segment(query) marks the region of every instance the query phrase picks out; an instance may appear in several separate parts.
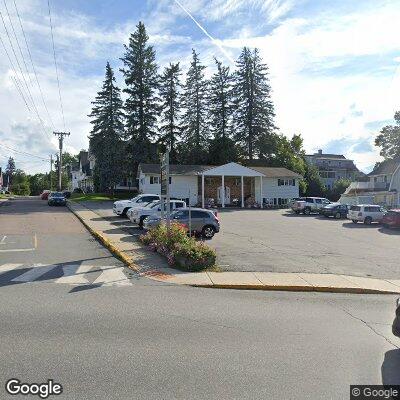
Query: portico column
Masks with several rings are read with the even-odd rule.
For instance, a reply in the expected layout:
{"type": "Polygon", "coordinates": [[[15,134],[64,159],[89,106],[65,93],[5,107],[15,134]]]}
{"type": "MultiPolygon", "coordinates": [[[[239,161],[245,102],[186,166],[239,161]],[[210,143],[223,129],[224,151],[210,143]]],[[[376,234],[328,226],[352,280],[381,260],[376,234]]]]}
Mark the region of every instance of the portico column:
{"type": "Polygon", "coordinates": [[[205,202],[204,189],[204,174],[202,174],[201,183],[201,188],[202,192],[201,190],[202,196],[202,208],[206,207],[205,206],[205,202]]]}
{"type": "Polygon", "coordinates": [[[244,178],[245,177],[241,176],[241,207],[244,208],[244,178]]]}
{"type": "Polygon", "coordinates": [[[224,175],[222,175],[222,189],[221,193],[222,201],[222,206],[224,209],[225,205],[225,188],[224,175]]]}
{"type": "Polygon", "coordinates": [[[260,176],[260,208],[263,208],[263,178],[264,177],[260,176]]]}

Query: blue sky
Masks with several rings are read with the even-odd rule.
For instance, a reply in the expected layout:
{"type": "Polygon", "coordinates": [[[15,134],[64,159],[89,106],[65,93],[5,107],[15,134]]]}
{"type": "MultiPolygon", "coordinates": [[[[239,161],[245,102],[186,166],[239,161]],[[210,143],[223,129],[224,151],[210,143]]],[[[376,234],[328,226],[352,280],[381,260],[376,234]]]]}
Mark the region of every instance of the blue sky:
{"type": "MultiPolygon", "coordinates": [[[[368,171],[379,158],[379,151],[373,145],[375,135],[383,125],[391,123],[395,110],[400,109],[400,23],[400,2],[396,0],[351,1],[343,0],[178,0],[215,40],[211,40],[180,7],[175,0],[51,0],[54,34],[59,66],[61,88],[67,129],[72,132],[66,143],[68,151],[76,152],[88,145],[90,103],[100,86],[103,78],[105,64],[108,59],[116,71],[119,84],[124,86],[119,70],[123,46],[139,20],[144,22],[157,53],[157,59],[161,68],[171,61],[180,61],[184,69],[188,66],[192,47],[199,51],[202,62],[209,66],[207,74],[213,73],[213,56],[232,66],[243,46],[258,47],[270,70],[270,77],[276,111],[276,123],[282,133],[289,136],[295,133],[303,134],[307,152],[313,152],[320,148],[328,152],[339,152],[354,160],[361,169],[368,171]]],[[[18,73],[13,71],[0,45],[0,142],[16,149],[45,157],[56,151],[56,139],[51,137],[52,126],[43,105],[31,70],[27,76],[38,111],[44,122],[46,132],[41,128],[36,116],[27,111],[11,79],[18,73]]],[[[47,10],[47,0],[16,0],[47,105],[56,129],[63,129],[51,47],[47,10]]],[[[32,172],[47,169],[48,165],[38,159],[34,161],[23,154],[14,154],[20,167],[32,172]]],[[[23,42],[12,0],[6,0],[19,40],[23,42]]],[[[10,151],[0,148],[0,165],[4,165],[10,151]]],[[[0,10],[11,29],[4,5],[0,2],[0,10]]],[[[0,34],[11,52],[1,21],[0,34]]]]}

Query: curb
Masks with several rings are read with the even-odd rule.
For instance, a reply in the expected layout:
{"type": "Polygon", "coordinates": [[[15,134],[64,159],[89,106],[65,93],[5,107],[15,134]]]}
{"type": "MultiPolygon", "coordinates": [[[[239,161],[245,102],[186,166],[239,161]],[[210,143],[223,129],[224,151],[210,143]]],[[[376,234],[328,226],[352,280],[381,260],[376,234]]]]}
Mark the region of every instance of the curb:
{"type": "Polygon", "coordinates": [[[100,233],[92,228],[71,208],[70,203],[68,199],[67,204],[68,209],[74,214],[90,233],[99,241],[115,256],[123,262],[127,267],[136,272],[140,271],[139,269],[131,259],[131,258],[127,256],[115,246],[105,237],[100,233]]]}
{"type": "MultiPolygon", "coordinates": [[[[293,285],[288,285],[250,284],[220,284],[222,283],[203,284],[175,282],[169,279],[159,278],[163,275],[155,271],[153,274],[144,272],[134,263],[132,259],[114,245],[103,235],[89,226],[82,217],[81,218],[71,206],[71,201],[67,200],[67,208],[72,212],[91,234],[111,252],[115,256],[119,259],[129,268],[137,273],[142,273],[142,276],[159,282],[163,282],[183,286],[187,286],[204,288],[217,289],[252,290],[275,291],[308,292],[330,293],[353,294],[375,294],[400,295],[400,293],[395,291],[374,289],[359,287],[337,287],[333,286],[293,285]]],[[[173,278],[174,275],[167,275],[173,278]]]]}

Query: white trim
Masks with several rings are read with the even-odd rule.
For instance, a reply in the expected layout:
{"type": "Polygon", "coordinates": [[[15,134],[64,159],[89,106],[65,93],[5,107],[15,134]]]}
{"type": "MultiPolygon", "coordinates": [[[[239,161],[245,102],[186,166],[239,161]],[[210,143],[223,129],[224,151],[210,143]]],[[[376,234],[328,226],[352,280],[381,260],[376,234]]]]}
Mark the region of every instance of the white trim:
{"type": "Polygon", "coordinates": [[[245,205],[244,204],[244,178],[245,177],[241,176],[241,206],[243,209],[245,205]]]}
{"type": "Polygon", "coordinates": [[[225,206],[225,178],[224,180],[225,176],[223,174],[222,177],[222,187],[221,194],[222,200],[221,198],[222,202],[222,208],[226,207],[225,206]]]}
{"type": "Polygon", "coordinates": [[[230,176],[245,176],[252,177],[265,176],[265,175],[257,171],[234,162],[232,162],[223,165],[211,168],[202,172],[202,174],[209,176],[223,176],[221,175],[230,176]]]}
{"type": "Polygon", "coordinates": [[[204,186],[204,174],[202,174],[202,183],[201,181],[202,193],[201,191],[202,195],[202,208],[206,207],[205,206],[205,201],[204,186]]]}

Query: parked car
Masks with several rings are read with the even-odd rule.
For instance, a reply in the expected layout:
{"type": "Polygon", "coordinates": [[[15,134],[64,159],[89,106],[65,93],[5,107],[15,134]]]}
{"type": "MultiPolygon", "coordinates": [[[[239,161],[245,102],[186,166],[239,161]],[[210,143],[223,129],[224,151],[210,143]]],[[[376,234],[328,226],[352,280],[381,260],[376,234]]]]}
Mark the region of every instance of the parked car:
{"type": "Polygon", "coordinates": [[[41,200],[48,200],[49,194],[50,194],[50,190],[43,190],[43,191],[40,196],[41,200]]]}
{"type": "Polygon", "coordinates": [[[51,192],[48,197],[48,205],[50,206],[57,205],[61,205],[65,206],[66,204],[66,199],[63,193],[61,192],[51,192]]]}
{"type": "Polygon", "coordinates": [[[392,332],[394,336],[400,337],[400,299],[399,297],[396,301],[396,306],[395,317],[392,326],[392,332]]]}
{"type": "Polygon", "coordinates": [[[160,199],[160,195],[148,194],[141,194],[129,200],[121,200],[114,202],[113,207],[113,212],[117,215],[122,216],[126,216],[129,209],[132,208],[142,207],[147,204],[156,200],[160,199]]]}
{"type": "MultiPolygon", "coordinates": [[[[160,200],[155,202],[151,203],[144,207],[136,208],[132,208],[126,213],[131,222],[138,224],[142,229],[143,225],[143,221],[146,217],[153,216],[161,216],[161,211],[162,209],[160,200]]],[[[186,202],[181,200],[170,200],[170,210],[171,212],[177,209],[186,207],[186,202]]],[[[164,212],[166,209],[166,204],[164,204],[164,212]]]]}
{"type": "Polygon", "coordinates": [[[294,201],[291,207],[293,211],[297,214],[303,213],[306,215],[317,212],[323,207],[331,203],[328,199],[319,197],[307,197],[302,200],[294,201]]]}
{"type": "MultiPolygon", "coordinates": [[[[220,223],[216,212],[207,209],[199,208],[190,208],[191,218],[191,225],[192,233],[200,234],[207,239],[211,239],[215,233],[218,233],[220,229],[220,223]]],[[[176,211],[171,214],[171,221],[178,222],[186,226],[188,233],[189,231],[189,208],[185,208],[176,211]]],[[[150,229],[156,227],[162,222],[160,217],[151,216],[144,219],[143,226],[146,229],[150,229]]]]}
{"type": "Polygon", "coordinates": [[[349,206],[347,205],[336,203],[332,203],[325,206],[320,209],[320,214],[326,217],[333,217],[337,219],[346,218],[349,210],[349,206]]]}
{"type": "Polygon", "coordinates": [[[389,211],[383,216],[382,223],[385,228],[399,228],[400,226],[400,209],[393,209],[389,211]]]}
{"type": "Polygon", "coordinates": [[[374,222],[381,223],[384,216],[385,212],[381,206],[377,205],[352,205],[348,213],[347,218],[351,220],[354,223],[363,222],[368,225],[374,222]]]}

